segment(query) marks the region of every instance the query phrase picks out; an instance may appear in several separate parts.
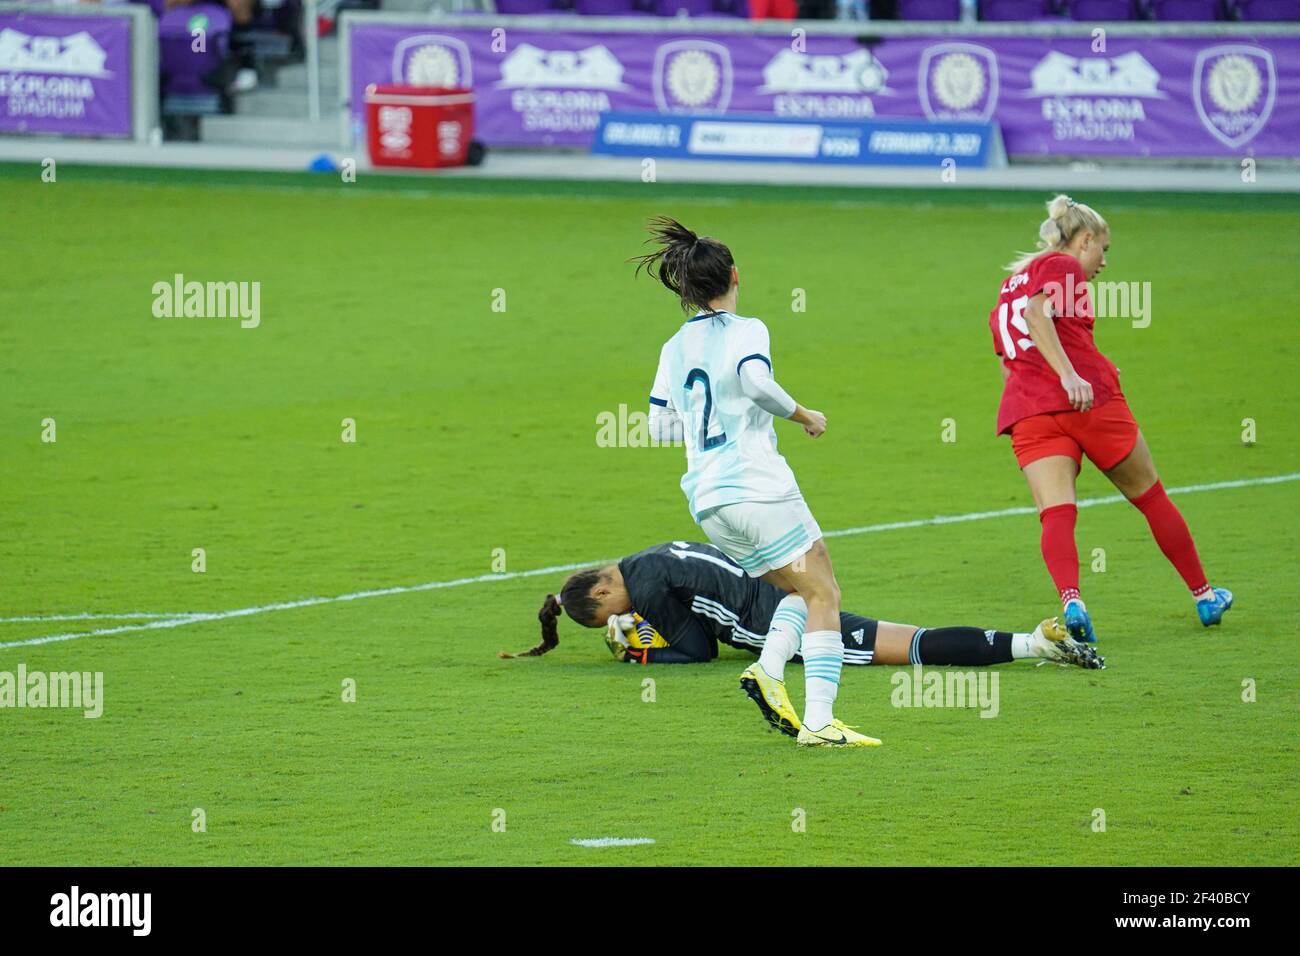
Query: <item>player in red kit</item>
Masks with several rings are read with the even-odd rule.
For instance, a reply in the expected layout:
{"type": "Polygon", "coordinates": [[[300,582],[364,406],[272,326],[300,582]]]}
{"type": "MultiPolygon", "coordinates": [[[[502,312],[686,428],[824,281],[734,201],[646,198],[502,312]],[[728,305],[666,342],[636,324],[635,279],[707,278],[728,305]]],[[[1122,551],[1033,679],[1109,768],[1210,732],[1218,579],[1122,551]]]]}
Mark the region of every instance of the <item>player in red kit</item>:
{"type": "Polygon", "coordinates": [[[1209,586],[1187,525],[1160,482],[1150,452],[1122,392],[1117,368],[1096,348],[1093,336],[1094,316],[1087,284],[1104,266],[1111,235],[1104,219],[1090,207],[1060,194],[1048,203],[1049,218],[1040,225],[1039,253],[1026,254],[1011,265],[989,320],[996,353],[1000,356],[1005,383],[997,418],[997,433],[1008,434],[1040,515],[1042,555],[1062,600],[1067,631],[1078,640],[1096,641],[1093,625],[1079,592],[1079,563],[1074,535],[1077,516],[1075,481],[1084,455],[1143,513],[1160,548],[1190,588],[1202,625],[1217,625],[1234,600],[1230,591],[1209,586]]]}

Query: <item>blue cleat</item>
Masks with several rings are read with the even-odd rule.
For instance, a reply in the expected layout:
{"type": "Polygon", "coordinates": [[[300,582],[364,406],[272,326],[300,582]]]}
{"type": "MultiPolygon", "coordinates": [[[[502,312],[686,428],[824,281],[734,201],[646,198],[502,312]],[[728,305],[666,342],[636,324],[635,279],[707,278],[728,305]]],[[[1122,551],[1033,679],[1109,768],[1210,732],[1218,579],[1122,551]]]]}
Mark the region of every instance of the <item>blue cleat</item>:
{"type": "Polygon", "coordinates": [[[1081,601],[1071,600],[1066,604],[1063,615],[1064,623],[1067,631],[1075,640],[1086,643],[1096,643],[1097,640],[1089,614],[1081,601]]]}
{"type": "Polygon", "coordinates": [[[1219,624],[1225,612],[1233,606],[1233,595],[1229,590],[1222,588],[1213,588],[1213,598],[1197,601],[1197,612],[1202,624],[1207,627],[1219,624]]]}

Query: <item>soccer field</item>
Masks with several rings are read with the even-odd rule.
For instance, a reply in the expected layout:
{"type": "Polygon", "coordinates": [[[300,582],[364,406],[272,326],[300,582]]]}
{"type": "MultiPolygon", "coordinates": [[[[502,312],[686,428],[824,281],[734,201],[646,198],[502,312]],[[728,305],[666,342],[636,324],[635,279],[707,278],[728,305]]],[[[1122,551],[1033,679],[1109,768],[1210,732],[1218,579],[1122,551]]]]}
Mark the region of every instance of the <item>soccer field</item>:
{"type": "MultiPolygon", "coordinates": [[[[1031,243],[1047,197],[1036,193],[818,190],[389,179],[346,186],[329,177],[61,169],[51,185],[31,166],[0,166],[0,382],[0,618],[0,670],[103,672],[103,716],[67,709],[0,709],[0,839],[11,864],[1294,864],[1300,852],[1297,719],[1300,714],[1300,461],[1296,197],[1081,194],[1113,227],[1106,280],[1151,283],[1151,324],[1099,318],[1097,343],[1116,363],[1167,488],[1206,487],[1176,495],[1213,582],[1234,589],[1238,603],[1218,629],[1202,629],[1182,583],[1127,503],[1081,508],[1078,535],[1084,587],[1109,668],[999,666],[999,710],[891,707],[896,667],[845,667],[836,714],[886,743],[866,752],[806,751],[766,729],[736,681],[751,656],[727,647],[712,665],[637,667],[615,663],[597,633],[562,620],[560,647],[542,659],[497,659],[537,641],[537,606],[565,575],[528,571],[614,558],[669,539],[701,540],[680,492],[681,448],[599,447],[598,415],[644,409],[660,346],[681,318],[670,296],[629,267],[649,216],[663,212],[730,244],[742,276],[739,312],[766,320],[782,385],[830,419],[818,442],[778,421],[779,442],[824,530],[859,529],[828,540],[847,609],[888,620],[1026,630],[1058,609],[1032,514],[1002,512],[1031,504],[1006,440],[992,434],[1001,382],[986,322],[1006,260],[1031,243]],[[180,273],[188,280],[260,282],[260,325],[242,329],[238,318],[155,318],[153,286],[180,273]],[[655,843],[588,849],[573,839],[651,839],[655,843]],[[971,520],[880,527],[941,515],[971,520]]],[[[1090,466],[1079,479],[1081,499],[1114,491],[1090,466]]]]}

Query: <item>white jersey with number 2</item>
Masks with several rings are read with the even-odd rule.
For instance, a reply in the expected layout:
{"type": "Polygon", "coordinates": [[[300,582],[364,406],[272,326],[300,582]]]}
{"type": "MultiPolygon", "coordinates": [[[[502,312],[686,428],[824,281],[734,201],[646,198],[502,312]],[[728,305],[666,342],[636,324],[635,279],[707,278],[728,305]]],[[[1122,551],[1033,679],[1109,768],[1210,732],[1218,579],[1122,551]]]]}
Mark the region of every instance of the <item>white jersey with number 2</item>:
{"type": "Polygon", "coordinates": [[[782,501],[802,497],[793,472],[778,450],[772,416],[743,393],[739,370],[746,362],[761,361],[771,369],[769,331],[759,319],[742,317],[725,312],[701,313],[686,321],[662,349],[650,403],[674,411],[682,420],[688,467],[680,482],[693,518],[710,509],[732,503],[782,501]]]}

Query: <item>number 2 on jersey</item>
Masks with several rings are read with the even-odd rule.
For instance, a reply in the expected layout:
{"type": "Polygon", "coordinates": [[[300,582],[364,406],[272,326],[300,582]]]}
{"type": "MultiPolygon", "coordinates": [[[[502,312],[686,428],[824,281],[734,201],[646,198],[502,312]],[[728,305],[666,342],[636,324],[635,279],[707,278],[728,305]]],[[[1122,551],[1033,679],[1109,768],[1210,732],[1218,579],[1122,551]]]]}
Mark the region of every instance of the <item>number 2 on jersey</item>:
{"type": "Polygon", "coordinates": [[[704,387],[705,403],[700,432],[700,444],[702,450],[707,450],[724,444],[727,440],[725,432],[712,437],[708,435],[713,402],[709,377],[706,371],[700,368],[693,368],[687,376],[684,387],[688,390],[692,390],[697,382],[702,382],[704,387]]]}

